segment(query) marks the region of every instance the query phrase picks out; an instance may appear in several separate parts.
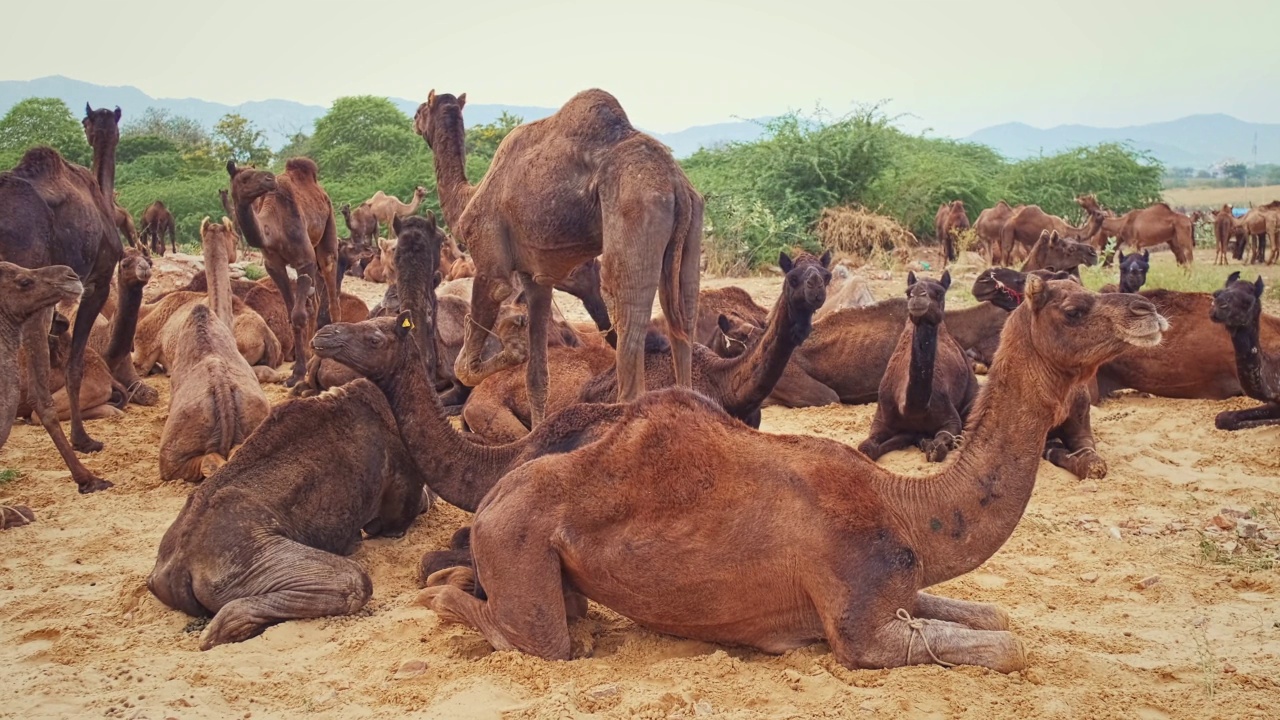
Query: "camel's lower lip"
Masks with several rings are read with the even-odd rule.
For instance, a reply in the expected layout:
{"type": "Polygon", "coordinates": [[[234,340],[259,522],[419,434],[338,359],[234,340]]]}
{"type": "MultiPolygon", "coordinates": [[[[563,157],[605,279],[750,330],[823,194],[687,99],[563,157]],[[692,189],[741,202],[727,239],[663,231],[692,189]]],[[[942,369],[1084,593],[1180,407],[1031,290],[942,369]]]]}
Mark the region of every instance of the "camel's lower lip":
{"type": "Polygon", "coordinates": [[[1132,335],[1127,339],[1130,344],[1140,347],[1152,347],[1158,345],[1162,338],[1163,332],[1156,331],[1151,333],[1143,335],[1132,335]]]}

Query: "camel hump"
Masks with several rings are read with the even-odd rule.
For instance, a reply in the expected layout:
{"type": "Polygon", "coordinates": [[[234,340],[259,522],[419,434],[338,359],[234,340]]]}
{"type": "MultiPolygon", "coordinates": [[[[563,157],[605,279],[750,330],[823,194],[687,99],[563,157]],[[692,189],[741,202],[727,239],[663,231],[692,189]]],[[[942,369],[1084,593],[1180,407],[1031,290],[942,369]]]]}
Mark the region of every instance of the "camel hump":
{"type": "Polygon", "coordinates": [[[613,95],[601,89],[591,89],[580,92],[568,101],[555,115],[555,123],[566,135],[587,138],[607,144],[617,143],[638,132],[631,124],[625,111],[613,95]]]}
{"type": "Polygon", "coordinates": [[[18,174],[26,176],[35,175],[41,175],[59,170],[64,166],[64,160],[58,151],[51,147],[45,146],[37,146],[26,151],[14,169],[18,174]]]}
{"type": "Polygon", "coordinates": [[[286,163],[286,171],[292,174],[310,179],[315,182],[318,177],[318,167],[316,163],[309,158],[301,157],[289,159],[286,163]]]}

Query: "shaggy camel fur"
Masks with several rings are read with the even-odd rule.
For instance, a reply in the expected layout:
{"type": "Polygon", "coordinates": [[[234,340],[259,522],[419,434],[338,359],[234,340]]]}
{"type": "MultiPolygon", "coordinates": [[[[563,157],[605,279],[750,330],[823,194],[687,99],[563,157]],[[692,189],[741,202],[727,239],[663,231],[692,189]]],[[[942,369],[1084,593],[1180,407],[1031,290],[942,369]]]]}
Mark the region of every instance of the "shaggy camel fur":
{"type": "Polygon", "coordinates": [[[958,199],[951,202],[940,205],[935,217],[935,236],[943,249],[943,266],[957,259],[955,244],[956,235],[970,228],[963,201],[958,199]]]}
{"type": "Polygon", "coordinates": [[[1149,303],[1135,295],[1095,295],[1068,281],[1046,282],[1034,276],[1027,282],[1028,302],[1012,314],[988,384],[978,400],[966,445],[947,471],[927,479],[896,476],[841,443],[819,438],[760,433],[735,422],[698,394],[673,387],[640,398],[595,442],[526,463],[505,475],[483,501],[469,535],[477,577],[489,600],[481,601],[452,584],[427,588],[420,597],[443,619],[474,626],[495,649],[516,649],[548,659],[570,659],[568,608],[581,609],[584,596],[656,632],[778,653],[825,639],[839,663],[851,668],[882,668],[936,662],[979,665],[1007,673],[1026,667],[1024,647],[1008,630],[1008,615],[992,606],[929,595],[922,590],[972,571],[997,552],[1014,530],[1031,496],[1047,431],[1064,416],[1071,387],[1128,344],[1157,344],[1164,321],[1149,303]],[[691,455],[679,437],[698,437],[697,452],[691,455]]]}
{"type": "Polygon", "coordinates": [[[318,329],[331,322],[337,308],[337,232],[330,199],[318,182],[318,167],[308,158],[293,158],[286,162],[286,171],[277,176],[252,168],[238,169],[232,160],[227,165],[237,220],[249,245],[262,250],[267,271],[282,296],[293,326],[295,358],[292,373],[285,384],[291,386],[301,379],[306,369],[304,333],[313,321],[318,329]],[[313,290],[317,291],[318,311],[313,319],[309,309],[313,290]],[[287,273],[287,267],[294,267],[298,274],[296,293],[287,273]]]}
{"type": "Polygon", "coordinates": [[[1261,298],[1265,287],[1260,275],[1254,283],[1240,281],[1238,272],[1233,272],[1227,279],[1224,288],[1213,293],[1212,321],[1224,325],[1230,336],[1240,383],[1245,394],[1264,403],[1258,407],[1240,411],[1224,411],[1215,417],[1215,427],[1224,430],[1237,430],[1280,423],[1280,355],[1269,353],[1260,347],[1261,298]]]}
{"type": "Polygon", "coordinates": [[[1098,292],[1116,292],[1135,293],[1139,291],[1146,282],[1146,277],[1150,267],[1148,250],[1144,250],[1141,254],[1133,253],[1126,255],[1121,250],[1118,255],[1119,259],[1120,276],[1118,284],[1106,284],[1098,292]]]}
{"type": "Polygon", "coordinates": [[[405,449],[384,397],[371,383],[361,381],[315,398],[293,400],[276,407],[225,466],[194,490],[161,541],[155,567],[146,580],[148,588],[164,604],[194,617],[214,616],[201,635],[201,650],[248,639],[277,621],[354,613],[366,604],[372,593],[371,580],[358,563],[344,557],[355,552],[362,536],[400,537],[431,502],[423,490],[423,476],[405,449]],[[352,428],[359,430],[359,442],[351,442],[352,428]]]}
{"type": "Polygon", "coordinates": [[[1035,205],[1028,205],[1013,211],[1002,227],[1000,241],[1002,256],[1008,263],[1016,246],[1032,249],[1045,231],[1056,231],[1059,236],[1080,240],[1092,237],[1101,221],[1097,214],[1089,214],[1086,224],[1080,227],[1072,226],[1061,218],[1044,212],[1041,208],[1035,205]]]}
{"type": "Polygon", "coordinates": [[[141,216],[142,228],[141,233],[144,245],[149,246],[151,251],[161,256],[165,255],[165,235],[169,240],[172,252],[176,253],[176,228],[174,219],[164,203],[159,199],[146,208],[141,216]]]}
{"type": "Polygon", "coordinates": [[[945,294],[951,283],[950,273],[945,271],[939,280],[919,279],[911,272],[907,278],[907,320],[882,378],[878,393],[878,405],[868,437],[857,448],[873,460],[891,451],[918,444],[929,462],[941,462],[957,445],[962,428],[977,396],[978,384],[972,367],[963,350],[947,330],[944,320],[945,294]]]}
{"type": "Polygon", "coordinates": [[[414,214],[424,198],[427,192],[424,187],[418,185],[415,189],[410,203],[401,202],[398,198],[379,190],[368,200],[361,204],[361,208],[367,207],[376,220],[375,231],[379,225],[386,227],[388,234],[392,233],[393,220],[406,218],[414,214]]]}
{"type": "Polygon", "coordinates": [[[1077,197],[1077,203],[1090,215],[1092,227],[1091,231],[1079,236],[1100,249],[1106,246],[1108,238],[1115,237],[1117,242],[1116,248],[1129,247],[1138,250],[1165,243],[1169,245],[1179,265],[1188,265],[1193,261],[1194,229],[1192,218],[1172,210],[1166,203],[1157,203],[1145,208],[1133,210],[1118,217],[1107,215],[1092,196],[1077,197]]]}
{"type": "MultiPolygon", "coordinates": [[[[543,420],[548,388],[546,322],[551,313],[552,284],[565,278],[581,264],[602,254],[601,280],[618,336],[619,400],[632,401],[644,392],[644,341],[656,290],[671,328],[672,352],[679,386],[691,387],[691,337],[696,313],[704,203],[666,147],[633,127],[615,97],[598,89],[577,94],[552,116],[516,128],[501,142],[482,185],[471,187],[465,175],[463,111],[465,97],[431,93],[415,114],[415,128],[434,152],[437,186],[443,211],[452,231],[465,242],[477,266],[472,299],[473,322],[484,331],[493,329],[502,300],[513,292],[508,278],[517,273],[528,298],[531,334],[527,381],[533,425],[543,420]]],[[[484,378],[475,372],[486,334],[469,331],[454,374],[471,387],[484,378]]]]}
{"type": "Polygon", "coordinates": [[[1000,200],[995,207],[982,210],[973,225],[988,261],[993,265],[1004,265],[1012,262],[1012,258],[1006,258],[1001,251],[1001,242],[1004,226],[1015,211],[1024,207],[1011,208],[1004,200],[1000,200]]]}
{"type": "MultiPolygon", "coordinates": [[[[6,442],[17,414],[21,391],[19,383],[19,351],[23,344],[23,333],[32,326],[28,322],[33,318],[51,317],[53,307],[63,299],[79,297],[84,289],[75,271],[66,266],[56,265],[30,270],[11,263],[0,261],[0,374],[7,379],[0,387],[0,448],[6,442]]],[[[47,349],[47,327],[40,337],[27,340],[28,346],[36,341],[43,343],[47,349]]],[[[48,393],[48,377],[35,377],[30,382],[40,382],[48,393]]],[[[51,410],[47,408],[41,414],[42,421],[51,410]]]]}
{"type": "MultiPolygon", "coordinates": [[[[30,268],[61,264],[73,268],[86,288],[73,330],[72,346],[67,368],[68,395],[72,398],[70,443],[52,411],[52,398],[45,387],[33,387],[41,420],[82,493],[111,486],[84,467],[73,451],[94,452],[103,446],[85,433],[79,406],[85,351],[93,323],[109,295],[112,274],[124,250],[114,220],[115,147],[118,142],[120,111],[94,110],[86,104],[85,133],[93,152],[92,171],[66,161],[53,149],[40,147],[28,150],[13,171],[0,174],[0,259],[30,268]]],[[[43,316],[30,318],[31,327],[22,334],[30,340],[25,351],[38,383],[49,374],[47,334],[52,321],[52,309],[43,316]]]]}
{"type": "Polygon", "coordinates": [[[1092,245],[1061,236],[1057,231],[1042,231],[1040,237],[1031,248],[1021,270],[1024,274],[1035,270],[1065,271],[1078,278],[1080,265],[1093,266],[1098,262],[1098,251],[1092,245]]]}
{"type": "Polygon", "coordinates": [[[169,412],[160,440],[159,463],[161,480],[181,479],[197,483],[206,476],[205,462],[207,457],[216,465],[224,464],[234,446],[241,444],[269,413],[270,405],[254,371],[238,350],[233,333],[233,299],[226,256],[226,236],[235,234],[229,219],[216,226],[206,217],[200,227],[208,285],[207,304],[194,304],[174,332],[166,333],[165,342],[171,380],[169,412]]]}
{"type": "Polygon", "coordinates": [[[359,246],[368,246],[372,244],[378,233],[378,220],[370,207],[366,204],[359,205],[353,210],[349,204],[345,203],[341,206],[340,211],[348,228],[352,241],[359,246]]]}
{"type": "Polygon", "coordinates": [[[1212,211],[1213,229],[1217,248],[1214,265],[1228,265],[1228,251],[1233,242],[1237,243],[1236,247],[1243,248],[1246,239],[1243,226],[1235,218],[1230,205],[1224,204],[1220,209],[1212,211]]]}

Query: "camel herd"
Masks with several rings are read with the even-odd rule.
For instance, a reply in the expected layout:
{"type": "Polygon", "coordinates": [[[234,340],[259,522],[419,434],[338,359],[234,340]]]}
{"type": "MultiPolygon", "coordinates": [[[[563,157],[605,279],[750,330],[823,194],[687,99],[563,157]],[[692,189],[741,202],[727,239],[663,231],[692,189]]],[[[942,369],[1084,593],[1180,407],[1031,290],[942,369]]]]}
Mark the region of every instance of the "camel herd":
{"type": "MultiPolygon", "coordinates": [[[[1026,667],[1026,653],[1001,609],[928,593],[929,587],[974,570],[1006,543],[1029,502],[1041,457],[1083,478],[1107,475],[1091,429],[1091,407],[1122,387],[1187,399],[1251,395],[1264,405],[1216,417],[1218,428],[1237,429],[1280,422],[1280,319],[1261,311],[1262,284],[1233,277],[1214,295],[1144,288],[1152,244],[1169,243],[1179,263],[1191,263],[1191,219],[1160,204],[1116,217],[1084,194],[1079,228],[1034,206],[985,209],[972,225],[994,265],[975,279],[973,308],[947,309],[953,276],[908,276],[904,296],[875,302],[847,265],[803,252],[779,254],[781,294],[769,309],[738,288],[698,290],[704,202],[666,148],[634,127],[611,94],[589,89],[544,120],[520,126],[500,145],[484,183],[471,186],[465,173],[464,95],[429,94],[413,124],[431,150],[447,233],[419,209],[423,187],[408,204],[381,193],[357,208],[341,207],[351,238],[339,240],[334,209],[311,159],[290,158],[281,174],[227,163],[226,217],[200,225],[204,270],[185,287],[144,304],[150,248],[163,253],[164,205],[148,207],[138,247],[114,204],[114,154],[121,112],[85,109],[93,169],[73,165],[49,148],[33,148],[0,181],[0,370],[21,380],[0,390],[0,446],[16,417],[38,416],[83,494],[111,488],[75,455],[100,449],[82,423],[159,400],[144,378],[158,369],[170,376],[169,407],[159,446],[158,475],[198,483],[163,538],[147,586],[164,605],[208,621],[200,647],[246,640],[277,621],[357,613],[376,591],[363,567],[348,558],[364,537],[402,535],[441,499],[475,516],[445,549],[427,551],[418,568],[421,604],[478,630],[492,646],[560,660],[571,658],[569,624],[592,600],[660,633],[778,652],[825,640],[838,661],[851,668],[976,664],[1007,673],[1026,667]],[[833,440],[759,432],[762,405],[804,406],[877,402],[871,433],[856,449],[833,440]],[[1119,283],[1094,294],[1080,284],[1078,267],[1097,264],[1107,236],[1121,241],[1119,283]],[[897,476],[875,463],[885,452],[912,447],[945,467],[929,478],[897,476]],[[389,285],[374,309],[340,290],[344,274],[376,271],[389,285]],[[262,252],[269,279],[233,280],[228,271],[240,239],[262,252]],[[581,297],[593,323],[569,323],[552,307],[553,287],[581,297]],[[282,380],[295,396],[272,407],[261,385],[282,380]],[[69,442],[59,422],[58,392],[72,428],[69,442]],[[656,294],[663,318],[650,319],[656,294]]],[[[936,226],[947,260],[956,260],[952,241],[970,226],[962,201],[940,206],[936,226]]],[[[28,508],[4,508],[3,527],[34,521],[28,508]]]]}

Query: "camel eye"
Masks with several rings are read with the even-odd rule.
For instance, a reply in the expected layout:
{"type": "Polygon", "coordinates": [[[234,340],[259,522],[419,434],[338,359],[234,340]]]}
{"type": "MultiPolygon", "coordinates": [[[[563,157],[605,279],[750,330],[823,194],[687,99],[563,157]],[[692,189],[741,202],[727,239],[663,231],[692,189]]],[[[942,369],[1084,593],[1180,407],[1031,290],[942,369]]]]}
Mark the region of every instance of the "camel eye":
{"type": "Polygon", "coordinates": [[[375,335],[368,338],[368,344],[373,347],[378,348],[382,347],[385,343],[384,338],[379,335],[375,335]]]}
{"type": "Polygon", "coordinates": [[[1073,307],[1065,311],[1066,317],[1071,320],[1078,320],[1084,316],[1085,312],[1083,308],[1073,307]]]}
{"type": "Polygon", "coordinates": [[[23,289],[27,289],[31,287],[33,283],[32,279],[24,277],[18,280],[18,284],[19,288],[23,289]]]}

